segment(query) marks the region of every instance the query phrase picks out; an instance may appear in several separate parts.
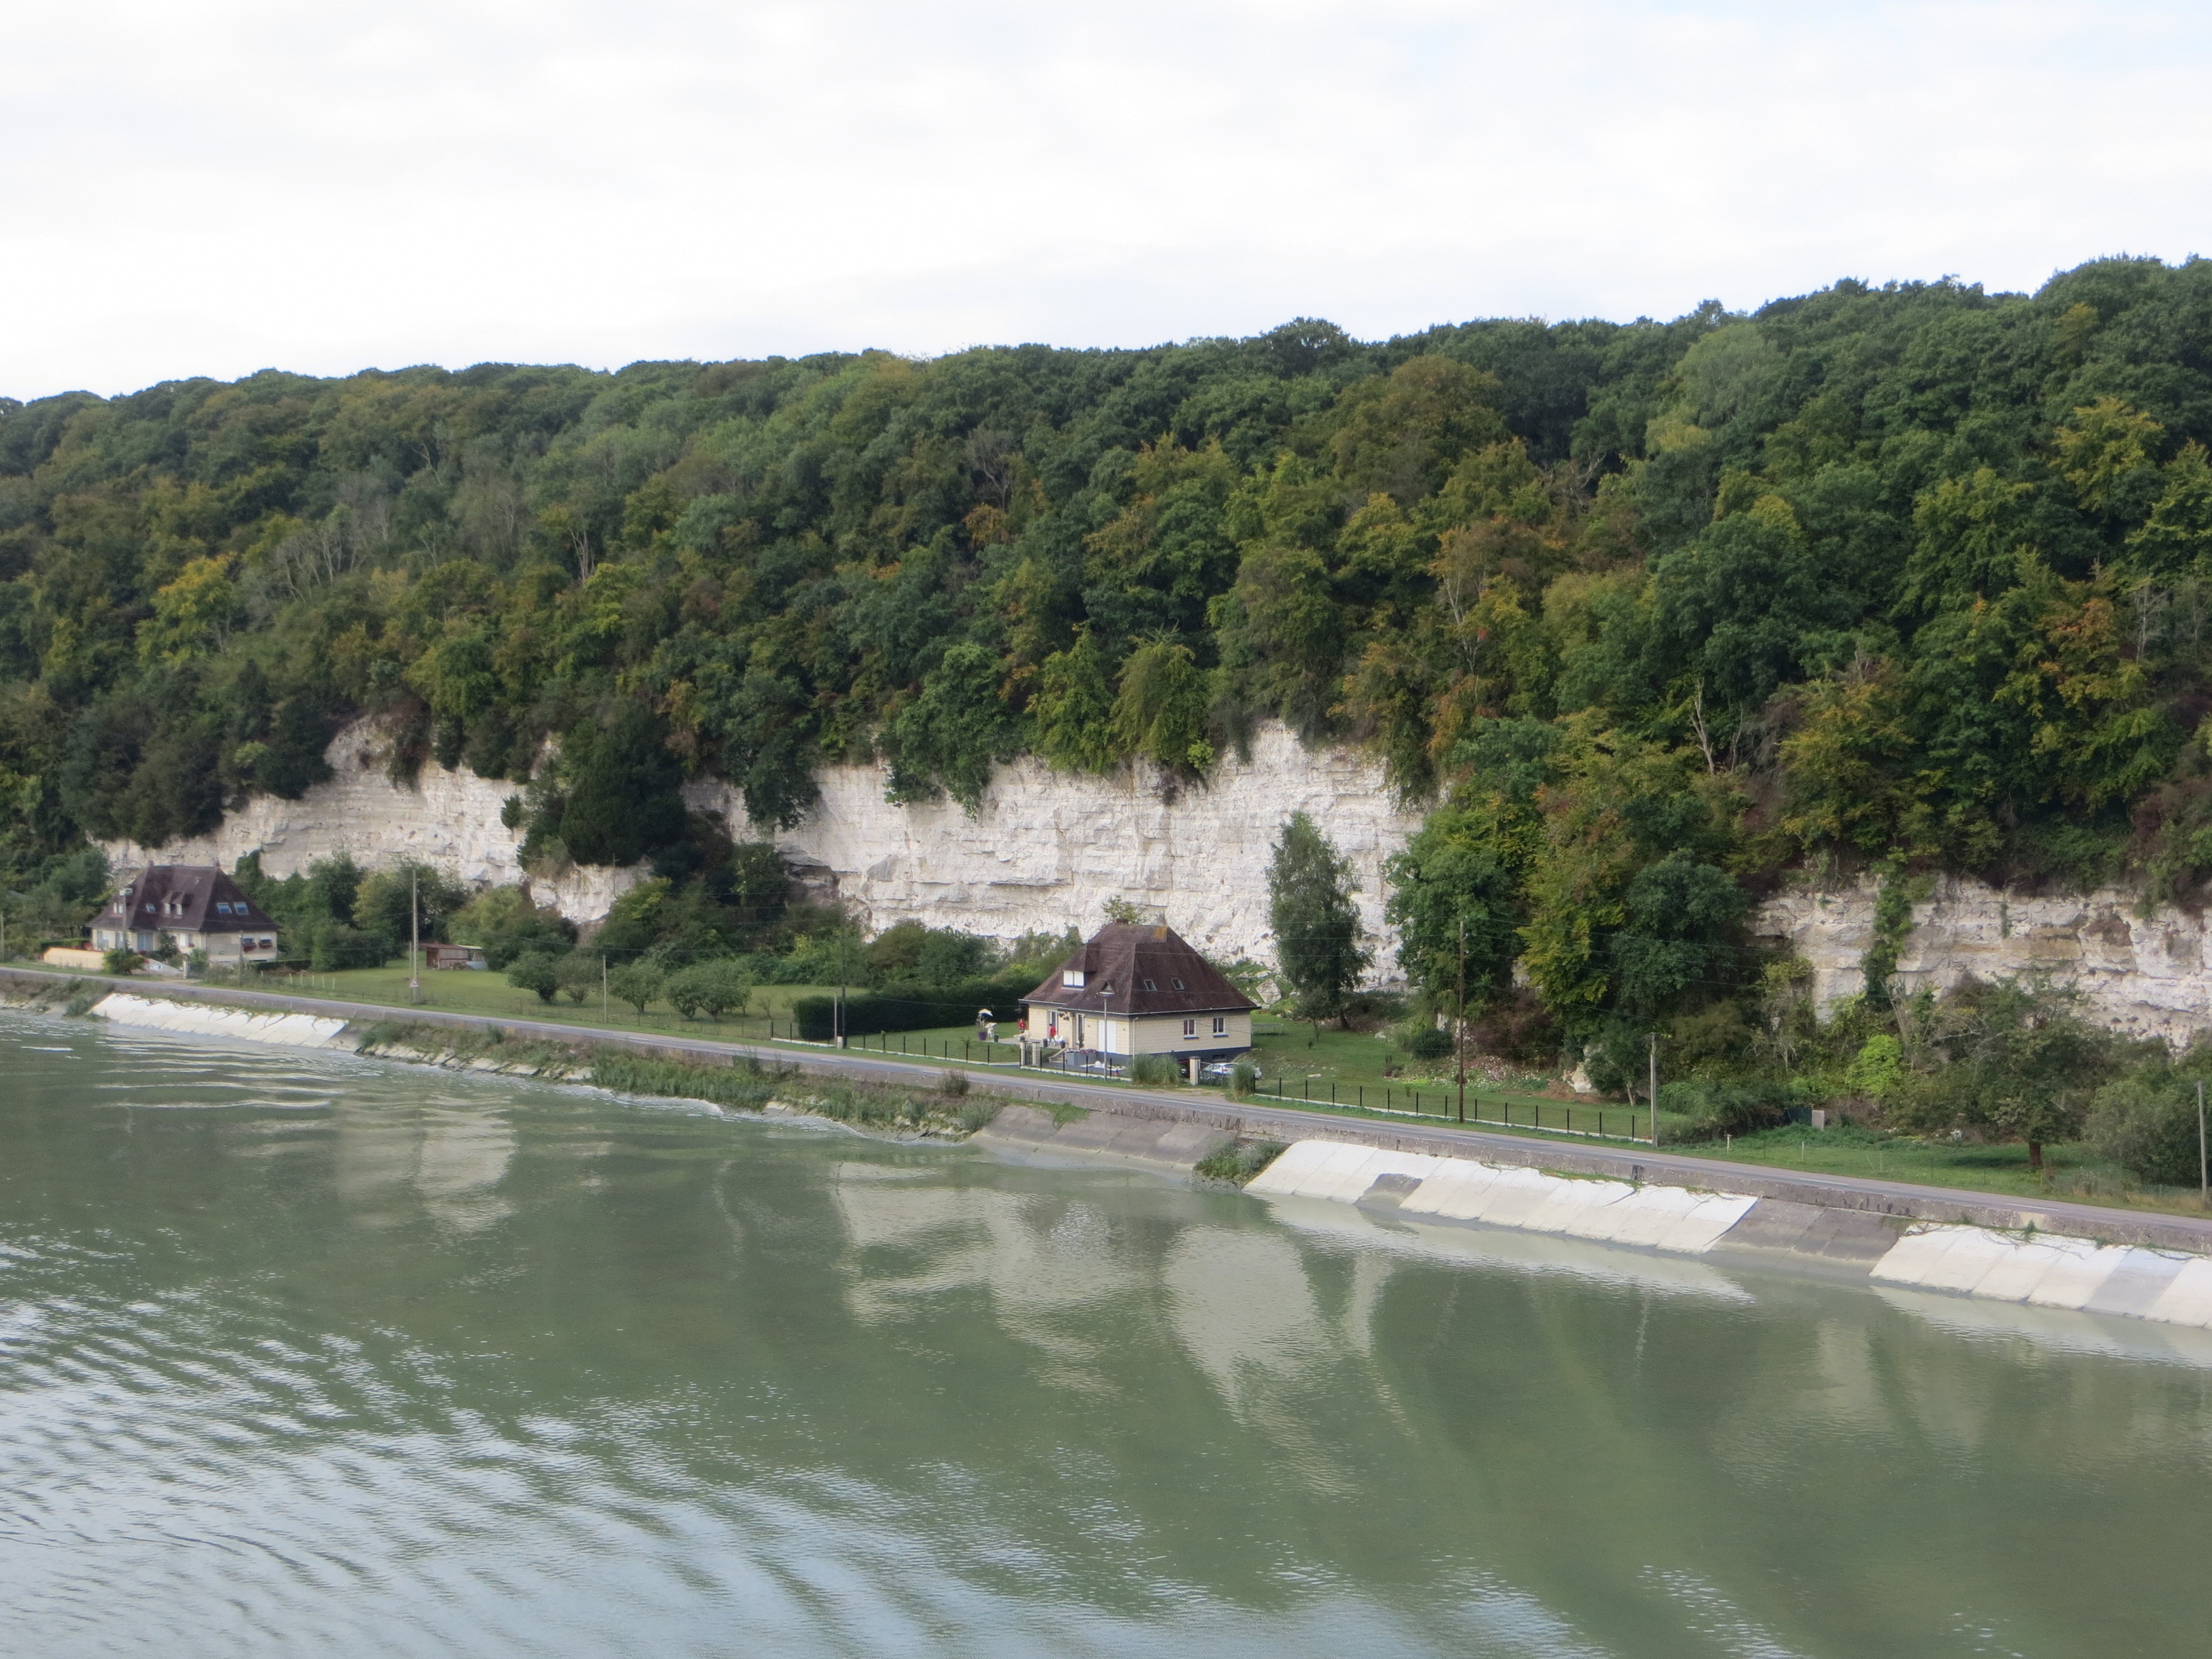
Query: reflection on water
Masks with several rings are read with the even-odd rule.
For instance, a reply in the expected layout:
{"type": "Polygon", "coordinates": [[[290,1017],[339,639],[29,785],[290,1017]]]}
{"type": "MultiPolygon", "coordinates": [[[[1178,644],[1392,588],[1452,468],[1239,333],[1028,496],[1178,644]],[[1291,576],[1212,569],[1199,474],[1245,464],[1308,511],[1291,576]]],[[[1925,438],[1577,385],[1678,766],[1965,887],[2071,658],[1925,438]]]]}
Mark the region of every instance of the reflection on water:
{"type": "Polygon", "coordinates": [[[2212,1437],[2212,1349],[2142,1325],[1730,1271],[1586,1244],[1185,1190],[1143,1176],[1001,1168],[960,1149],[887,1146],[824,1128],[729,1121],[704,1109],[0,1015],[0,1600],[9,1654],[252,1654],[1605,1655],[2172,1654],[2203,1650],[2194,1581],[2212,1437]]]}

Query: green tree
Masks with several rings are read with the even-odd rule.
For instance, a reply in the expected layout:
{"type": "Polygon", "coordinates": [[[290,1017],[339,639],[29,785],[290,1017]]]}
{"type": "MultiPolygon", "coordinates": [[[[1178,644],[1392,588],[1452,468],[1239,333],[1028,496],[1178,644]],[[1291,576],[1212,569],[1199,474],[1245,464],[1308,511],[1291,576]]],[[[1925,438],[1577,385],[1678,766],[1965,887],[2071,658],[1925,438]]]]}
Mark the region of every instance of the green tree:
{"type": "Polygon", "coordinates": [[[1030,704],[1037,750],[1055,767],[1070,771],[1101,773],[1109,770],[1118,758],[1112,726],[1114,702],[1106,661],[1088,625],[1079,629],[1072,646],[1047,658],[1039,670],[1039,687],[1030,704]]]}
{"type": "Polygon", "coordinates": [[[507,981],[516,988],[534,992],[542,1002],[551,1003],[561,987],[556,957],[545,951],[527,951],[510,959],[506,969],[507,981]]]}
{"type": "Polygon", "coordinates": [[[667,747],[665,721],[637,702],[618,700],[603,721],[580,723],[564,737],[560,763],[568,782],[556,830],[571,859],[586,865],[622,866],[635,863],[653,849],[678,842],[685,829],[680,766],[667,747]]]}
{"type": "Polygon", "coordinates": [[[1610,939],[1615,1006],[1632,1021],[1648,1021],[1678,1007],[1687,999],[1733,988],[1736,929],[1749,907],[1748,896],[1728,872],[1677,851],[1644,866],[1630,880],[1621,897],[1621,925],[1610,939]]]}
{"type": "Polygon", "coordinates": [[[663,994],[669,1005],[685,1018],[695,1018],[702,1014],[716,1021],[733,1012],[743,1012],[750,1000],[750,989],[740,965],[730,958],[719,958],[688,965],[668,976],[663,994]]]}
{"type": "Polygon", "coordinates": [[[1246,697],[1308,736],[1319,735],[1338,696],[1346,640],[1346,618],[1335,598],[1328,568],[1317,553],[1300,547],[1265,546],[1246,552],[1233,590],[1213,605],[1211,616],[1220,635],[1224,665],[1243,681],[1246,697]]]}
{"type": "Polygon", "coordinates": [[[606,975],[605,985],[608,991],[616,1000],[631,1005],[641,1017],[650,1002],[663,995],[665,981],[661,970],[649,963],[634,962],[613,969],[606,975]]]}
{"type": "Polygon", "coordinates": [[[1916,1132],[1963,1132],[2027,1143],[2031,1170],[2041,1173],[2045,1144],[2078,1138],[2097,1089],[2107,1079],[2118,1054],[2115,1038],[2081,1018],[2079,991],[2041,980],[2020,978],[1989,982],[1969,980],[1921,1011],[1914,1031],[1912,1065],[1894,1086],[1888,1117],[1897,1127],[1916,1132]]]}
{"type": "Polygon", "coordinates": [[[579,1006],[605,989],[611,988],[604,956],[596,950],[574,949],[556,960],[556,969],[559,989],[579,1006]]]}
{"type": "Polygon", "coordinates": [[[1316,1022],[1340,1015],[1347,994],[1370,963],[1371,955],[1363,944],[1364,928],[1352,896],[1357,890],[1352,866],[1302,811],[1288,818],[1278,840],[1269,869],[1270,924],[1275,938],[1279,965],[1303,1015],[1316,1022]]]}
{"type": "Polygon", "coordinates": [[[941,788],[956,799],[972,817],[977,811],[994,765],[1018,752],[1018,727],[999,693],[1001,665],[996,653],[978,643],[964,642],[948,648],[938,667],[924,681],[920,696],[894,719],[884,738],[892,767],[888,799],[902,802],[930,799],[941,788]]]}
{"type": "Polygon", "coordinates": [[[1139,647],[1123,665],[1112,717],[1112,734],[1121,752],[1145,754],[1167,770],[1188,775],[1204,773],[1213,764],[1214,750],[1203,732],[1209,697],[1205,677],[1188,647],[1169,641],[1153,641],[1139,647]]]}

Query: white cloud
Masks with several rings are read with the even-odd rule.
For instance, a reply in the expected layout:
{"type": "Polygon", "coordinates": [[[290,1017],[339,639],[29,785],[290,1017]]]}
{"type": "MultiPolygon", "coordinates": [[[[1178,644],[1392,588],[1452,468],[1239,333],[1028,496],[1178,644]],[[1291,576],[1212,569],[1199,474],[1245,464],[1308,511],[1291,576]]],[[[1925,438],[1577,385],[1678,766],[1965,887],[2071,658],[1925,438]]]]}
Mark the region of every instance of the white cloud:
{"type": "Polygon", "coordinates": [[[85,0],[15,20],[0,73],[0,391],[126,390],[167,376],[500,359],[597,362],[879,346],[925,354],[983,340],[1109,345],[1258,330],[1295,314],[1324,314],[1367,336],[1483,314],[1675,314],[1710,295],[1741,307],[1836,278],[1960,275],[1997,287],[2033,287],[2054,269],[2119,250],[2183,257],[2203,243],[2198,161],[2212,150],[2212,109],[2202,98],[2212,21],[2199,8],[2030,3],[1808,7],[1562,0],[1544,7],[1395,0],[1126,0],[1125,4],[588,3],[147,3],[85,0]]]}

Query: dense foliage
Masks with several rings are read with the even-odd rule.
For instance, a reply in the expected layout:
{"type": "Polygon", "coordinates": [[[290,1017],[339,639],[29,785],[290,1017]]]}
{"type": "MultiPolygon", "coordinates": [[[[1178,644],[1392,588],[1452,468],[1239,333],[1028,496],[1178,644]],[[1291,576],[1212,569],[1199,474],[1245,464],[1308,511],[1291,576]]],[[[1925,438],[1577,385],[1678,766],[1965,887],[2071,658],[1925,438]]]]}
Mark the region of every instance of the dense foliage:
{"type": "MultiPolygon", "coordinates": [[[[1741,934],[1758,889],[1794,862],[1950,868],[2035,882],[2130,872],[2156,893],[2188,893],[2212,872],[2212,770],[2199,726],[2212,706],[2212,264],[2118,259],[2087,264],[2024,296],[1952,283],[1837,286],[1739,317],[1711,305],[1668,323],[1479,321],[1371,344],[1305,320],[1255,337],[1116,352],[988,348],[921,363],[879,353],[592,371],[507,367],[170,383],[112,401],[73,393],[0,410],[0,888],[54,896],[88,884],[61,864],[88,835],[161,845],[258,791],[293,797],[319,778],[337,723],[363,712],[386,717],[380,762],[403,776],[428,757],[511,781],[537,857],[656,863],[628,949],[688,937],[666,965],[797,940],[750,898],[744,851],[685,817],[678,788],[702,771],[734,780],[763,827],[802,812],[822,761],[879,756],[896,797],[976,799],[994,760],[1025,750],[1085,770],[1143,757],[1194,783],[1266,718],[1375,747],[1400,788],[1434,810],[1395,876],[1410,970],[1430,989],[1468,978],[1492,1005],[1528,1004],[1522,1031],[1582,1038],[1626,1066],[1634,1032],[1666,1021],[1717,1054],[1759,1022],[1766,969],[1741,934]]],[[[331,959],[386,924],[324,906],[331,959]]]]}

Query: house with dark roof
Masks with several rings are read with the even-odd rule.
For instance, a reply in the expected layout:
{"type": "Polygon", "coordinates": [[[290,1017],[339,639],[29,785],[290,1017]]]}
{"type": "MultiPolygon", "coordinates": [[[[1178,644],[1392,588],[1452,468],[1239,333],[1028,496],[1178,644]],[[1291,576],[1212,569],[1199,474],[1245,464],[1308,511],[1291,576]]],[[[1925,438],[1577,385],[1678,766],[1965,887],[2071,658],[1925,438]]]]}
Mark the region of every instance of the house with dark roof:
{"type": "Polygon", "coordinates": [[[127,949],[149,954],[158,951],[166,938],[179,951],[204,951],[211,965],[273,961],[277,956],[278,933],[273,921],[248,898],[231,878],[215,866],[153,866],[134,877],[91,921],[91,944],[97,951],[127,949]]]}
{"type": "Polygon", "coordinates": [[[1096,1053],[1117,1064],[1142,1054],[1167,1054],[1187,1065],[1234,1057],[1252,1047],[1252,1014],[1257,1006],[1186,941],[1164,925],[1109,923],[1075,951],[1024,1001],[1024,1040],[1037,1052],[1071,1051],[1096,1053]]]}

